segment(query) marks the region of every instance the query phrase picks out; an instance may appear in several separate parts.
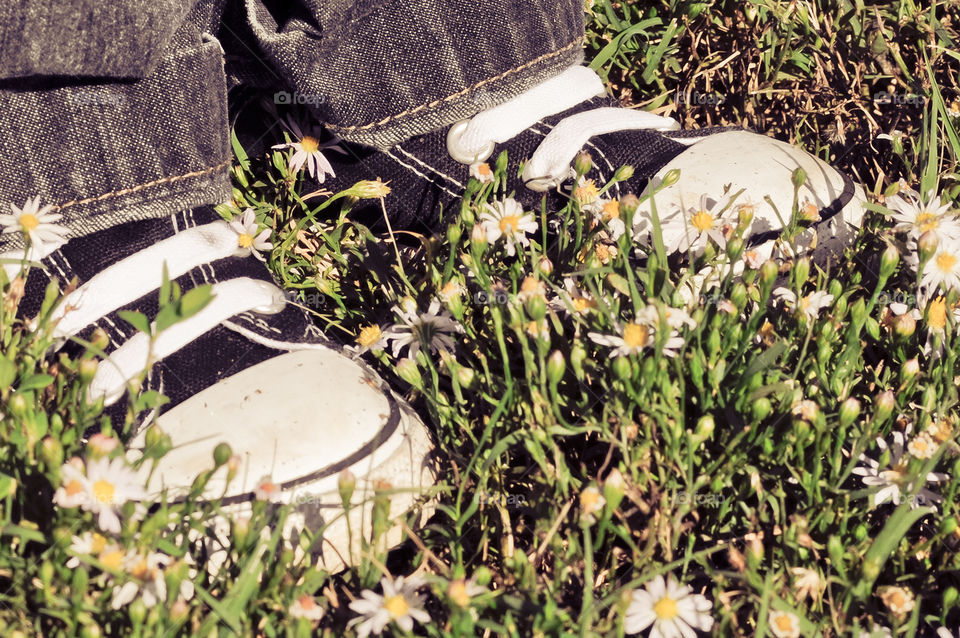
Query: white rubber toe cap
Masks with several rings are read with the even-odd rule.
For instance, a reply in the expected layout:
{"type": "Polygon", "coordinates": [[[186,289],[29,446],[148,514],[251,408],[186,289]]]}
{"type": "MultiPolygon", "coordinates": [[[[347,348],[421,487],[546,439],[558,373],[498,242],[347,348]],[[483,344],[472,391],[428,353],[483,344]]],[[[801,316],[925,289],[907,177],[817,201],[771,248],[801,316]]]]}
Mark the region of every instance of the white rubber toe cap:
{"type": "MultiPolygon", "coordinates": [[[[769,250],[785,224],[789,222],[793,205],[792,175],[797,168],[802,168],[808,177],[797,194],[799,204],[809,201],[820,209],[821,221],[803,234],[798,242],[799,252],[809,251],[816,260],[839,251],[852,241],[863,217],[865,196],[862,188],[837,170],[801,149],[768,137],[747,131],[727,131],[702,138],[662,168],[650,184],[658,184],[670,170],[680,169],[680,180],[656,194],[656,204],[661,220],[665,222],[664,241],[669,246],[682,232],[682,225],[667,224],[667,217],[681,207],[685,209],[696,205],[701,194],[719,198],[724,194],[746,189],[735,203],[749,202],[755,205],[754,234],[747,247],[769,250]],[[767,198],[776,206],[777,214],[767,198]]],[[[640,206],[649,213],[649,201],[640,206]]]]}

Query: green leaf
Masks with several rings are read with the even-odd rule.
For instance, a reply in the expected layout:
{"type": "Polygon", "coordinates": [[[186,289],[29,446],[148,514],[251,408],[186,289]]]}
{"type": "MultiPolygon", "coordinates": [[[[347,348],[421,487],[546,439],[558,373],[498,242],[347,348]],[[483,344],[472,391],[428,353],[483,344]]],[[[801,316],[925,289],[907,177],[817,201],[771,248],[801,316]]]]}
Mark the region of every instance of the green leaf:
{"type": "Polygon", "coordinates": [[[180,320],[187,319],[199,312],[213,299],[212,288],[211,284],[203,284],[186,292],[181,299],[180,304],[180,320]]]}
{"type": "Polygon", "coordinates": [[[16,479],[5,474],[0,474],[0,499],[5,499],[13,496],[16,492],[18,484],[16,479]]]}
{"type": "Polygon", "coordinates": [[[36,374],[25,379],[19,384],[18,389],[22,391],[45,388],[54,382],[54,377],[44,374],[36,374]]]}
{"type": "Polygon", "coordinates": [[[17,367],[13,362],[6,358],[0,357],[0,391],[5,391],[10,388],[16,378],[17,372],[17,367]]]}
{"type": "Polygon", "coordinates": [[[149,335],[151,332],[149,319],[142,313],[133,311],[124,311],[122,310],[117,313],[119,317],[126,321],[134,327],[138,331],[149,335]]]}

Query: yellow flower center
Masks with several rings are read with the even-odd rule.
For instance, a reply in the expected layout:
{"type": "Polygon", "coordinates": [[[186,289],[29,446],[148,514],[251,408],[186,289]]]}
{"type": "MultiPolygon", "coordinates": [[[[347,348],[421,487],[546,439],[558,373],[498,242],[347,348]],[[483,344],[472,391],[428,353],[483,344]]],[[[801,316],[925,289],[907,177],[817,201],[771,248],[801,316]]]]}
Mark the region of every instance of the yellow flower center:
{"type": "Polygon", "coordinates": [[[580,499],[581,509],[586,513],[591,513],[596,511],[600,506],[600,502],[601,496],[598,490],[589,489],[581,493],[580,499]]]}
{"type": "Polygon", "coordinates": [[[805,312],[809,309],[811,301],[809,294],[801,299],[800,304],[801,309],[805,312]]]}
{"type": "Polygon", "coordinates": [[[603,212],[607,220],[616,219],[620,217],[620,206],[618,200],[614,199],[604,204],[603,208],[603,212]]]}
{"type": "Polygon", "coordinates": [[[612,256],[611,251],[609,247],[603,244],[598,244],[595,249],[595,253],[597,257],[601,262],[605,264],[609,261],[612,256]]]}
{"type": "Polygon", "coordinates": [[[80,493],[83,489],[83,485],[79,480],[75,480],[75,479],[68,482],[64,487],[65,491],[68,496],[74,496],[80,493]]]}
{"type": "Polygon", "coordinates": [[[466,585],[463,580],[458,580],[451,583],[448,589],[448,595],[454,603],[461,607],[467,607],[470,601],[470,597],[467,591],[466,585]]]}
{"type": "Polygon", "coordinates": [[[254,237],[250,234],[246,233],[238,234],[238,245],[243,248],[248,248],[252,246],[254,241],[254,237]]]}
{"type": "Polygon", "coordinates": [[[582,296],[573,298],[572,304],[576,312],[583,313],[595,307],[596,307],[596,303],[591,299],[582,296]]]}
{"type": "Polygon", "coordinates": [[[936,258],[936,267],[942,272],[951,272],[957,264],[957,257],[947,253],[941,253],[936,258]]]}
{"type": "Polygon", "coordinates": [[[653,610],[658,619],[663,620],[671,620],[677,617],[678,613],[678,608],[675,600],[667,596],[654,603],[653,610]]]}
{"type": "Polygon", "coordinates": [[[311,611],[317,607],[317,605],[314,598],[308,595],[304,594],[298,598],[298,602],[301,608],[302,609],[307,612],[311,611]]]}
{"type": "Polygon", "coordinates": [[[145,558],[141,558],[129,571],[131,575],[140,580],[146,580],[151,571],[148,563],[145,558]]]}
{"type": "Polygon", "coordinates": [[[315,138],[311,136],[305,136],[300,140],[300,145],[304,152],[308,153],[308,154],[317,152],[319,148],[319,141],[315,138]]]}
{"type": "Polygon", "coordinates": [[[479,164],[478,164],[476,168],[476,172],[482,177],[486,177],[492,174],[492,171],[488,163],[484,162],[479,164]]]}
{"type": "Polygon", "coordinates": [[[703,232],[712,228],[713,228],[715,221],[713,216],[705,210],[700,210],[691,217],[691,223],[699,232],[703,232]]]}
{"type": "Polygon", "coordinates": [[[786,633],[792,631],[793,625],[792,620],[787,614],[781,614],[776,616],[773,622],[779,631],[786,633]]]}
{"type": "Polygon", "coordinates": [[[939,297],[930,303],[928,310],[927,322],[930,327],[936,330],[944,330],[946,323],[946,303],[943,297],[939,297]]]}
{"type": "Polygon", "coordinates": [[[819,210],[815,204],[808,202],[802,206],[801,212],[804,219],[809,220],[816,220],[819,216],[819,210]]]}
{"type": "Polygon", "coordinates": [[[394,595],[396,596],[387,597],[384,601],[384,609],[386,609],[392,618],[398,618],[406,615],[409,610],[409,605],[405,598],[401,595],[394,595]]]}
{"type": "Polygon", "coordinates": [[[124,554],[120,549],[114,549],[103,553],[99,557],[99,561],[108,568],[114,570],[119,570],[122,565],[124,554]]]}
{"type": "Polygon", "coordinates": [[[368,347],[380,340],[382,332],[378,325],[371,325],[362,329],[356,340],[357,343],[363,347],[368,347]]]}
{"type": "Polygon", "coordinates": [[[588,204],[596,200],[599,192],[594,180],[587,180],[575,188],[573,190],[572,194],[576,201],[582,205],[584,204],[588,204]]]}
{"type": "Polygon", "coordinates": [[[518,215],[514,214],[509,214],[502,217],[499,223],[499,228],[502,233],[516,233],[519,229],[520,219],[518,215]]]}
{"type": "Polygon", "coordinates": [[[35,215],[29,213],[25,213],[19,216],[19,222],[21,226],[24,230],[28,232],[36,229],[39,224],[39,221],[35,215]]]}
{"type": "Polygon", "coordinates": [[[916,217],[915,224],[921,232],[925,232],[929,230],[934,230],[939,227],[939,221],[937,217],[925,210],[916,217]]]}
{"type": "Polygon", "coordinates": [[[116,485],[106,480],[102,479],[97,481],[93,484],[93,493],[98,502],[105,504],[112,504],[114,501],[116,493],[116,485]]]}
{"type": "Polygon", "coordinates": [[[889,595],[889,604],[892,610],[901,609],[906,605],[906,598],[902,591],[894,590],[889,595]]]}
{"type": "Polygon", "coordinates": [[[648,327],[644,325],[633,323],[628,323],[624,329],[623,336],[625,345],[631,348],[638,348],[643,347],[647,344],[650,335],[648,327]]]}
{"type": "Polygon", "coordinates": [[[98,533],[94,533],[92,536],[91,549],[91,553],[95,553],[98,554],[103,551],[106,545],[106,538],[98,533]]]}

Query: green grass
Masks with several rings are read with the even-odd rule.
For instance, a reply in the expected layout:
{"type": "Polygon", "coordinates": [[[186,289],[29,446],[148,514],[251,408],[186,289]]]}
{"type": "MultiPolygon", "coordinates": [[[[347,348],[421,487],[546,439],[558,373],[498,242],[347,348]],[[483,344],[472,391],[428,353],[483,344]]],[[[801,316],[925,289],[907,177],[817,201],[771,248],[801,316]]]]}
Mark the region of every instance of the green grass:
{"type": "MultiPolygon", "coordinates": [[[[186,503],[162,505],[138,523],[130,506],[120,543],[174,557],[166,572],[167,602],[147,610],[141,600],[113,611],[110,567],[89,557],[68,569],[70,535],[96,528],[91,515],[49,505],[64,459],[84,452],[77,436],[101,417],[81,399],[95,351],[78,361],[49,355],[52,344],[45,316],[57,293],[52,290],[36,331],[14,320],[17,285],[6,283],[0,314],[0,409],[1,619],[4,634],[87,635],[354,635],[348,603],[384,577],[421,573],[431,623],[415,626],[414,635],[620,636],[631,591],[668,572],[712,601],[713,635],[770,635],[771,611],[797,615],[803,636],[845,636],[876,622],[902,635],[930,635],[938,626],[960,627],[956,359],[960,348],[952,318],[941,341],[930,333],[929,316],[896,330],[883,318],[890,298],[917,299],[917,277],[904,260],[910,251],[877,202],[856,244],[827,273],[803,259],[779,271],[774,263],[722,281],[689,310],[697,327],[680,329],[686,344],[675,359],[656,352],[614,358],[587,333],[610,334],[650,303],[660,310],[681,305],[680,284],[720,254],[675,271],[663,259],[633,260],[629,232],[606,261],[603,240],[575,205],[537,215],[541,229],[514,258],[471,237],[483,202],[501,197],[495,186],[474,185],[435,237],[402,236],[402,264],[390,238],[351,220],[349,195],[305,200],[281,153],[248,161],[239,147],[235,199],[225,216],[250,205],[275,232],[269,263],[286,288],[301,291],[329,336],[351,344],[365,327],[396,322],[395,307],[410,300],[423,312],[443,290],[446,308],[462,328],[455,351],[398,362],[387,350],[364,354],[428,421],[445,463],[434,493],[438,512],[397,551],[386,555],[372,542],[362,563],[340,575],[326,574],[284,550],[273,530],[286,512],[259,503],[249,524],[231,529],[233,545],[219,574],[194,577],[196,593],[183,607],[175,604],[181,581],[188,578],[186,530],[214,514],[218,504],[199,501],[203,477],[186,503]],[[905,456],[902,505],[875,505],[855,470],[862,452],[889,464],[876,439],[890,440],[910,422],[914,434],[943,421],[945,440],[928,460],[905,456]],[[834,299],[814,321],[771,305],[771,290],[781,284],[801,294],[827,291],[834,299]],[[573,275],[598,304],[584,313],[569,313],[550,304],[573,275]],[[305,592],[327,607],[319,628],[290,617],[289,606],[305,592]],[[932,470],[951,477],[930,487],[944,498],[936,507],[911,508],[909,497],[932,470]],[[448,584],[469,577],[488,589],[464,609],[452,600],[448,584]],[[917,605],[901,617],[890,612],[881,595],[894,585],[911,590],[917,605]],[[802,596],[799,569],[815,573],[823,588],[802,596]],[[584,512],[591,486],[607,501],[596,513],[584,512]],[[507,294],[507,304],[475,304],[476,294],[507,294]],[[543,232],[547,215],[564,219],[559,236],[543,232]],[[546,295],[524,295],[533,281],[542,283],[546,295]]],[[[595,4],[588,33],[593,62],[623,100],[701,125],[742,123],[796,143],[856,174],[879,199],[900,178],[956,199],[957,122],[946,111],[956,94],[955,7],[920,8],[911,3],[761,2],[595,4]],[[871,96],[892,83],[896,92],[927,97],[921,105],[877,105],[871,96]],[[677,105],[678,91],[725,97],[722,104],[677,105]],[[903,132],[902,148],[893,153],[877,133],[903,132]]],[[[203,301],[166,291],[169,322],[187,315],[203,301]]],[[[168,444],[158,431],[149,444],[159,455],[168,444]]],[[[147,395],[132,410],[160,401],[147,395]]]]}

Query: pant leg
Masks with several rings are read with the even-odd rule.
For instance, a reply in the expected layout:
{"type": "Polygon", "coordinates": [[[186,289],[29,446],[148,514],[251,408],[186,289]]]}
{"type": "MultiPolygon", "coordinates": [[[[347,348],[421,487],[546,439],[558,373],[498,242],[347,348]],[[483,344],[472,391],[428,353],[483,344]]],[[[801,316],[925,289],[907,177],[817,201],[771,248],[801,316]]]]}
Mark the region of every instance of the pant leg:
{"type": "Polygon", "coordinates": [[[229,51],[243,60],[252,45],[263,59],[244,64],[269,82],[282,78],[289,93],[288,99],[310,104],[331,131],[348,140],[386,148],[408,138],[470,116],[509,99],[582,60],[584,0],[362,0],[229,0],[225,28],[232,33],[223,37],[229,51]],[[241,30],[256,42],[230,44],[241,30]],[[274,73],[262,73],[267,65],[274,73]]]}
{"type": "MultiPolygon", "coordinates": [[[[3,45],[0,57],[0,206],[8,213],[10,204],[22,205],[28,197],[40,196],[42,205],[52,204],[75,238],[125,221],[165,216],[195,206],[229,200],[231,190],[229,176],[230,147],[222,47],[214,37],[204,33],[201,17],[211,18],[190,0],[135,0],[128,2],[24,0],[0,8],[0,24],[17,23],[24,40],[14,47],[10,28],[0,28],[3,45]],[[49,42],[52,48],[46,58],[42,53],[49,42]]],[[[0,252],[23,248],[21,233],[0,234],[0,252]]]]}

